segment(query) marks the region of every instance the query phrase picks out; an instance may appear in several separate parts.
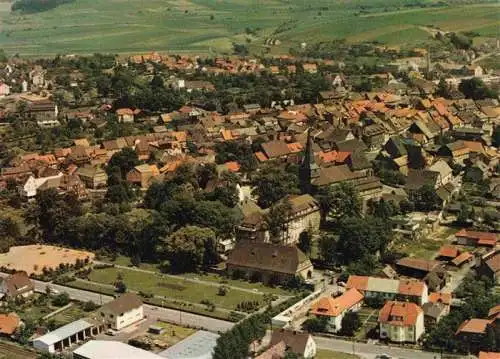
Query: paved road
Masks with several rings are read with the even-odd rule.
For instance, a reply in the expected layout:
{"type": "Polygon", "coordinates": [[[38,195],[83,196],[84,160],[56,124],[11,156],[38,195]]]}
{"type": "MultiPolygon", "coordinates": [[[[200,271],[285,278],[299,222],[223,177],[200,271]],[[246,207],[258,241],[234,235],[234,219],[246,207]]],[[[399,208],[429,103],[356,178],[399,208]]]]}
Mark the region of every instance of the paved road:
{"type": "MultiPolygon", "coordinates": [[[[234,323],[212,318],[176,310],[144,304],[144,313],[149,318],[154,318],[178,324],[187,325],[195,327],[203,328],[210,331],[217,332],[223,332],[233,327],[234,323]]],[[[68,293],[71,299],[82,301],[92,301],[98,304],[103,304],[111,301],[113,297],[96,293],[45,282],[34,280],[35,290],[39,292],[45,292],[48,285],[52,290],[56,290],[61,293],[64,292],[68,293]]],[[[9,274],[0,273],[0,277],[5,277],[9,274]]]]}
{"type": "Polygon", "coordinates": [[[402,359],[436,359],[440,358],[440,354],[402,348],[371,344],[355,343],[353,347],[353,342],[344,340],[320,337],[314,337],[318,348],[328,350],[353,354],[353,352],[365,359],[373,359],[380,354],[387,354],[395,358],[402,359]]]}

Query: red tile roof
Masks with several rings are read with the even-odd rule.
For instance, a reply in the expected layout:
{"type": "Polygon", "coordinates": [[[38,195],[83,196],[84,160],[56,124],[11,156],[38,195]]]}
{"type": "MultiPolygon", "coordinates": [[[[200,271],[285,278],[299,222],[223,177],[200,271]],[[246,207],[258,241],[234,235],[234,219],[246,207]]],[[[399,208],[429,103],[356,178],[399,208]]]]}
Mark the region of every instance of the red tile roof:
{"type": "Polygon", "coordinates": [[[348,279],[346,286],[348,288],[355,288],[355,289],[363,291],[367,289],[369,277],[363,276],[350,275],[348,279]]]}
{"type": "Polygon", "coordinates": [[[439,257],[445,257],[454,258],[458,256],[459,252],[458,248],[454,246],[442,246],[439,251],[439,257]]]}
{"type": "Polygon", "coordinates": [[[14,313],[10,313],[8,314],[0,314],[0,334],[8,335],[12,335],[20,325],[20,319],[18,315],[14,313]]]}
{"type": "Polygon", "coordinates": [[[257,159],[259,162],[263,162],[268,161],[268,159],[266,155],[262,152],[256,152],[255,155],[257,159]]]}
{"type": "Polygon", "coordinates": [[[387,323],[392,325],[403,326],[414,326],[416,323],[419,315],[423,313],[423,310],[419,306],[414,303],[409,302],[387,301],[384,306],[379,313],[379,317],[378,321],[382,323],[387,323]]]}
{"type": "Polygon", "coordinates": [[[353,288],[336,298],[328,297],[323,297],[314,303],[313,302],[311,313],[315,315],[328,316],[337,316],[347,310],[351,308],[362,301],[364,297],[360,292],[353,288]]]}
{"type": "Polygon", "coordinates": [[[490,352],[480,352],[479,355],[479,359],[500,359],[500,353],[490,352]]]}
{"type": "Polygon", "coordinates": [[[240,169],[240,164],[236,161],[229,161],[231,162],[227,162],[223,165],[231,172],[238,172],[240,169]]]}
{"type": "Polygon", "coordinates": [[[469,252],[465,252],[461,254],[454,259],[453,258],[452,263],[456,266],[458,266],[471,259],[474,256],[469,252]]]}
{"type": "Polygon", "coordinates": [[[486,239],[487,240],[492,240],[496,241],[498,236],[494,233],[487,232],[469,231],[465,229],[461,230],[454,235],[457,237],[462,237],[474,240],[478,240],[477,241],[486,239]]]}
{"type": "Polygon", "coordinates": [[[412,296],[421,296],[424,290],[425,283],[419,281],[409,280],[400,280],[398,293],[400,294],[412,296]]]}
{"type": "Polygon", "coordinates": [[[450,305],[452,300],[452,296],[450,293],[446,293],[434,292],[429,294],[429,302],[433,303],[437,303],[440,302],[447,305],[450,305]]]}
{"type": "Polygon", "coordinates": [[[455,334],[464,333],[471,333],[480,334],[485,333],[487,325],[490,324],[490,320],[485,319],[481,319],[473,318],[472,319],[464,321],[460,326],[455,334]]]}

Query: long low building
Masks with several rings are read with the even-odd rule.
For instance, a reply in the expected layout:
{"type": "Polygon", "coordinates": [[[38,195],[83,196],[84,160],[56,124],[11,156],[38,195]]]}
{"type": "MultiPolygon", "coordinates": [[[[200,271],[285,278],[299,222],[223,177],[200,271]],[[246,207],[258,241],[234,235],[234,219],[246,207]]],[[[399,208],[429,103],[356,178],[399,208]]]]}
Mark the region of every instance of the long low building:
{"type": "Polygon", "coordinates": [[[364,276],[359,276],[351,275],[348,280],[346,286],[348,289],[355,288],[365,296],[366,300],[373,298],[377,298],[385,300],[408,300],[414,302],[419,305],[425,304],[428,300],[428,288],[425,282],[414,280],[398,280],[364,276]]]}
{"type": "Polygon", "coordinates": [[[76,359],[163,359],[160,356],[142,349],[131,346],[127,344],[115,341],[111,341],[91,340],[80,347],[73,352],[73,358],[76,359]]]}
{"type": "Polygon", "coordinates": [[[81,319],[68,324],[48,333],[33,340],[33,344],[34,348],[44,352],[55,353],[71,347],[76,344],[101,333],[105,328],[104,323],[97,323],[89,319],[81,319]]]}

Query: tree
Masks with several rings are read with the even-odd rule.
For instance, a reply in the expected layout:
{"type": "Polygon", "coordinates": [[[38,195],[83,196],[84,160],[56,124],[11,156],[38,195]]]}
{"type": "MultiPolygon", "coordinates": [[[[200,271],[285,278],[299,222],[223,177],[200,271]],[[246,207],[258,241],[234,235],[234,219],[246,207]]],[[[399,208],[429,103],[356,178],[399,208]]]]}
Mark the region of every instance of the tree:
{"type": "Polygon", "coordinates": [[[55,306],[61,307],[66,305],[69,304],[70,300],[68,293],[64,292],[62,293],[57,295],[52,298],[52,304],[55,306]]]}
{"type": "Polygon", "coordinates": [[[322,260],[328,264],[334,264],[336,259],[336,255],[337,243],[336,237],[330,234],[325,234],[320,237],[319,242],[319,253],[322,260]]]}
{"type": "Polygon", "coordinates": [[[462,49],[466,50],[470,48],[472,45],[472,39],[462,34],[452,33],[451,34],[450,39],[454,46],[458,49],[462,49]]]}
{"type": "Polygon", "coordinates": [[[337,222],[341,220],[346,217],[360,217],[362,209],[362,204],[357,191],[353,185],[349,183],[343,182],[333,188],[330,195],[331,209],[329,215],[332,218],[337,222]]]}
{"type": "Polygon", "coordinates": [[[312,241],[311,234],[307,231],[303,231],[299,236],[298,245],[297,245],[300,250],[306,254],[310,255],[312,245],[312,241]]]}
{"type": "Polygon", "coordinates": [[[439,82],[438,86],[435,92],[435,95],[438,96],[446,98],[449,98],[450,96],[450,86],[446,81],[444,78],[441,78],[439,82]]]}
{"type": "Polygon", "coordinates": [[[254,187],[252,194],[258,197],[258,205],[263,208],[267,208],[290,194],[294,194],[299,193],[298,184],[298,179],[297,175],[292,174],[277,166],[264,166],[257,174],[252,183],[254,187]]]}
{"type": "Polygon", "coordinates": [[[321,332],[325,332],[327,331],[328,317],[316,317],[308,319],[302,323],[302,328],[305,330],[310,333],[321,332]]]}
{"type": "Polygon", "coordinates": [[[460,210],[457,216],[456,220],[458,224],[462,225],[466,225],[470,222],[468,221],[474,218],[474,208],[468,204],[462,202],[460,206],[460,210]]]}
{"type": "Polygon", "coordinates": [[[117,293],[125,293],[127,291],[127,287],[123,280],[117,280],[115,284],[115,289],[117,293]]]}
{"type": "Polygon", "coordinates": [[[286,197],[285,199],[271,206],[268,212],[264,215],[264,219],[271,238],[271,242],[280,242],[282,233],[287,230],[287,225],[290,214],[292,207],[290,202],[286,197]]]}
{"type": "Polygon", "coordinates": [[[437,196],[435,188],[432,185],[426,184],[421,187],[421,188],[417,190],[416,196],[417,200],[415,202],[415,207],[417,210],[429,212],[438,209],[441,203],[441,199],[437,196]]]}
{"type": "Polygon", "coordinates": [[[345,335],[350,336],[352,337],[359,328],[361,324],[358,314],[355,312],[348,312],[342,319],[341,326],[342,324],[342,333],[345,335]]]}
{"type": "Polygon", "coordinates": [[[485,83],[479,78],[473,78],[469,79],[463,79],[459,85],[459,90],[464,94],[466,98],[471,98],[475,100],[478,100],[486,98],[496,98],[497,96],[496,91],[489,89],[485,83]]]}
{"type": "Polygon", "coordinates": [[[215,263],[217,258],[215,234],[210,228],[202,228],[195,226],[187,226],[178,230],[163,240],[162,248],[161,250],[169,261],[172,269],[177,272],[197,271],[203,266],[207,266],[215,263]]]}
{"type": "Polygon", "coordinates": [[[124,179],[128,172],[134,168],[135,166],[139,164],[138,154],[130,147],[125,147],[120,151],[114,154],[109,161],[106,170],[109,176],[113,172],[113,168],[119,168],[122,179],[124,179]]]}
{"type": "Polygon", "coordinates": [[[413,202],[407,201],[409,200],[403,199],[399,204],[400,210],[402,213],[403,214],[407,214],[413,212],[415,209],[413,202]]]}
{"type": "Polygon", "coordinates": [[[342,254],[342,258],[345,263],[360,260],[374,254],[385,251],[390,239],[391,230],[390,226],[385,219],[381,219],[373,217],[368,217],[362,220],[354,217],[349,217],[340,222],[339,228],[339,238],[337,251],[342,254]]]}

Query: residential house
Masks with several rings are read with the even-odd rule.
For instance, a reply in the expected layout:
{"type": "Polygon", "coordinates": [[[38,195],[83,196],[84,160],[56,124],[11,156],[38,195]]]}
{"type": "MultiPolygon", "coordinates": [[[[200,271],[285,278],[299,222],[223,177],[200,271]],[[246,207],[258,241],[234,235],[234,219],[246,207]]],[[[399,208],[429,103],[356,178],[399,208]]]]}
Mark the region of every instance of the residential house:
{"type": "Polygon", "coordinates": [[[439,172],[432,171],[428,170],[415,170],[409,169],[408,176],[405,185],[405,189],[408,195],[411,200],[418,200],[419,191],[422,187],[426,185],[436,189],[438,188],[438,185],[441,181],[439,172]]]}
{"type": "Polygon", "coordinates": [[[137,166],[133,169],[127,173],[126,178],[129,183],[137,185],[144,189],[149,188],[152,182],[151,181],[156,177],[160,175],[159,170],[156,165],[143,164],[137,166]]]}
{"type": "Polygon", "coordinates": [[[58,106],[53,102],[49,100],[39,100],[35,101],[31,101],[28,106],[27,111],[28,115],[32,118],[43,124],[48,123],[51,121],[56,121],[59,123],[56,119],[59,113],[58,106]]]}
{"type": "Polygon", "coordinates": [[[494,281],[498,286],[500,283],[500,249],[488,253],[480,258],[479,264],[477,270],[477,271],[482,277],[483,275],[494,281]]]}
{"type": "Polygon", "coordinates": [[[476,351],[473,349],[477,349],[486,334],[487,327],[491,324],[491,320],[485,319],[473,318],[466,320],[460,325],[455,334],[455,335],[461,342],[466,343],[471,351],[476,351]]]}
{"type": "Polygon", "coordinates": [[[303,358],[307,359],[311,359],[315,357],[317,352],[316,344],[311,335],[307,333],[300,332],[283,329],[276,329],[272,333],[270,345],[272,346],[277,344],[281,342],[285,343],[288,352],[291,352],[303,358]]]}
{"type": "Polygon", "coordinates": [[[364,276],[360,276],[350,275],[346,287],[348,289],[355,288],[365,296],[365,301],[368,301],[373,298],[388,300],[407,300],[422,305],[428,301],[428,289],[426,284],[422,281],[410,280],[398,280],[381,278],[364,276]]]}
{"type": "Polygon", "coordinates": [[[459,127],[461,128],[456,128],[452,131],[452,135],[455,139],[460,140],[473,141],[484,142],[482,138],[485,133],[483,129],[482,128],[472,127],[459,127]]]}
{"type": "Polygon", "coordinates": [[[455,163],[462,164],[463,166],[464,161],[468,159],[470,155],[470,148],[465,145],[464,141],[455,141],[455,142],[444,145],[439,148],[436,155],[448,161],[452,161],[455,163]]]}
{"type": "Polygon", "coordinates": [[[25,271],[21,271],[14,273],[3,279],[0,285],[0,293],[2,298],[9,299],[14,299],[20,297],[27,298],[34,294],[34,284],[30,279],[25,271]]]}
{"type": "Polygon", "coordinates": [[[143,304],[139,297],[134,293],[128,292],[115,299],[114,300],[103,305],[98,311],[100,317],[106,322],[108,327],[116,330],[120,330],[132,324],[136,323],[144,318],[143,304]]]}
{"type": "Polygon", "coordinates": [[[474,183],[478,183],[488,178],[490,173],[489,167],[483,162],[479,160],[476,160],[472,165],[467,167],[465,170],[464,179],[465,177],[467,181],[474,183]]]}
{"type": "Polygon", "coordinates": [[[8,96],[10,93],[10,86],[2,82],[0,82],[0,98],[3,97],[8,96]]]}
{"type": "Polygon", "coordinates": [[[424,321],[424,313],[421,307],[414,303],[394,301],[387,301],[381,310],[380,310],[378,319],[380,332],[380,338],[399,343],[417,343],[421,337],[425,330],[424,321]]]}
{"type": "Polygon", "coordinates": [[[265,351],[259,355],[254,358],[256,359],[281,359],[285,358],[286,352],[287,347],[284,341],[281,341],[276,344],[272,345],[265,351]]]}
{"type": "Polygon", "coordinates": [[[9,337],[13,335],[18,329],[21,325],[21,320],[19,316],[15,313],[9,313],[7,314],[0,314],[0,335],[6,336],[9,337]]]}
{"type": "Polygon", "coordinates": [[[264,243],[243,241],[239,241],[229,255],[226,264],[227,272],[229,276],[244,276],[248,278],[253,278],[267,283],[272,282],[284,283],[296,277],[300,277],[307,279],[312,277],[313,267],[310,261],[304,253],[295,246],[287,246],[264,243]]]}
{"type": "Polygon", "coordinates": [[[130,123],[134,122],[134,112],[132,109],[128,108],[121,108],[116,110],[116,115],[119,123],[130,123]]]}
{"type": "Polygon", "coordinates": [[[453,171],[449,165],[444,161],[443,160],[439,160],[431,166],[429,168],[430,171],[437,172],[440,174],[437,186],[440,187],[450,182],[453,178],[453,171]]]}
{"type": "Polygon", "coordinates": [[[471,263],[469,262],[473,261],[474,257],[471,253],[466,251],[467,252],[464,252],[459,255],[451,261],[451,264],[457,267],[461,267],[462,266],[466,263],[471,263]]]}
{"type": "Polygon", "coordinates": [[[474,231],[470,231],[466,229],[462,229],[454,235],[458,244],[462,245],[471,246],[478,246],[495,247],[498,238],[496,233],[484,232],[474,231]]]}
{"type": "Polygon", "coordinates": [[[284,141],[280,140],[274,140],[269,142],[263,143],[261,146],[263,152],[266,157],[271,160],[276,159],[286,159],[291,153],[290,149],[284,141]]]}
{"type": "Polygon", "coordinates": [[[496,352],[487,352],[481,351],[479,354],[479,359],[500,359],[500,353],[496,352]]]}
{"type": "Polygon", "coordinates": [[[106,172],[100,167],[87,165],[89,166],[79,167],[76,173],[80,178],[87,188],[94,189],[106,187],[108,177],[106,172]]]}
{"type": "Polygon", "coordinates": [[[341,331],[342,327],[342,320],[347,313],[358,311],[362,305],[364,296],[354,288],[348,290],[338,297],[334,298],[327,296],[320,299],[312,304],[312,308],[310,314],[314,315],[319,318],[328,318],[327,330],[335,333],[341,331]]]}
{"type": "Polygon", "coordinates": [[[19,189],[19,194],[24,198],[30,199],[34,198],[37,194],[39,190],[51,188],[55,188],[59,187],[60,182],[63,175],[60,171],[57,175],[35,178],[32,174],[27,180],[19,189]]]}

